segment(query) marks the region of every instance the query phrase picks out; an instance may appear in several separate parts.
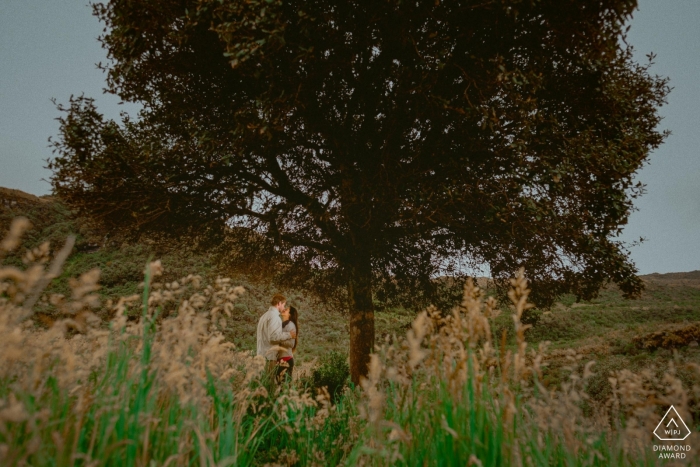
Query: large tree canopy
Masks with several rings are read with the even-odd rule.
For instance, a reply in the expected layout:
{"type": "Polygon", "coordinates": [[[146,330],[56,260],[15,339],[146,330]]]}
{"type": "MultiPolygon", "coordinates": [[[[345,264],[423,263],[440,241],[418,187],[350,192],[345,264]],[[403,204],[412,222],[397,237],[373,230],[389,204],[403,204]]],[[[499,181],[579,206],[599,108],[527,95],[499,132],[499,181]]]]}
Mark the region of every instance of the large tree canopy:
{"type": "Polygon", "coordinates": [[[524,265],[534,282],[539,303],[547,305],[559,293],[572,292],[589,299],[610,279],[630,296],[642,289],[624,245],[616,239],[643,189],[633,176],[666,135],[657,131],[658,110],[668,91],[667,82],[635,62],[625,40],[625,25],[636,5],[636,0],[445,1],[263,0],[115,0],[94,6],[97,16],[107,25],[102,40],[111,60],[107,66],[109,90],[144,107],[137,120],[105,121],[87,98],[73,99],[63,118],[56,156],[50,163],[55,193],[112,225],[178,231],[192,227],[209,230],[241,223],[265,234],[288,253],[322,269],[332,268],[348,281],[352,377],[356,382],[364,372],[374,341],[373,288],[382,283],[430,287],[431,279],[450,271],[459,273],[467,264],[488,264],[493,277],[502,278],[524,265]]]}

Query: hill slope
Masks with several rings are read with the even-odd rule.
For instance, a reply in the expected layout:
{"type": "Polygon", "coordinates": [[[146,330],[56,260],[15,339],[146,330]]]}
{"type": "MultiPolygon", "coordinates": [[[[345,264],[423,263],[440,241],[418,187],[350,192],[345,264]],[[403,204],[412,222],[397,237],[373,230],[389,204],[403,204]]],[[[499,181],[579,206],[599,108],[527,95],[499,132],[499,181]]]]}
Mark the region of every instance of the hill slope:
{"type": "MultiPolygon", "coordinates": [[[[185,240],[181,242],[162,242],[146,239],[133,243],[124,241],[96,230],[87,219],[76,219],[67,207],[52,197],[38,197],[16,190],[0,188],[0,237],[4,236],[14,218],[21,216],[27,217],[34,227],[25,234],[21,251],[4,259],[6,264],[23,267],[21,257],[26,249],[34,248],[48,240],[52,249],[60,249],[69,233],[77,236],[75,249],[66,262],[62,274],[47,290],[47,294],[55,293],[68,294],[67,278],[76,277],[94,268],[100,268],[100,294],[104,301],[141,292],[138,285],[142,282],[144,267],[150,259],[160,259],[164,268],[163,282],[172,282],[190,274],[201,275],[205,282],[211,282],[219,276],[232,278],[235,284],[243,286],[247,291],[236,305],[225,331],[226,337],[242,350],[254,350],[257,320],[267,309],[269,297],[280,290],[272,283],[253,280],[235,271],[227,270],[216,263],[214,255],[201,251],[194,251],[185,240]]],[[[346,351],[348,343],[345,316],[301,291],[285,289],[280,291],[300,310],[300,329],[299,360],[308,362],[333,350],[346,351]]],[[[50,325],[54,318],[51,306],[39,307],[38,321],[44,325],[50,325]]]]}
{"type": "MultiPolygon", "coordinates": [[[[607,376],[610,370],[622,368],[641,368],[673,358],[700,362],[700,334],[695,335],[693,326],[700,322],[700,271],[681,273],[642,275],[648,287],[640,300],[624,300],[616,289],[603,290],[597,299],[586,303],[577,303],[574,296],[565,296],[548,312],[533,311],[528,319],[533,326],[528,332],[528,341],[532,344],[549,341],[554,349],[562,355],[568,349],[574,348],[598,362],[598,372],[592,392],[602,397],[610,391],[607,376]],[[653,338],[654,333],[669,335],[669,339],[653,338]],[[663,343],[659,345],[645,345],[652,341],[663,343]],[[685,337],[673,338],[677,334],[685,337]]],[[[67,262],[62,276],[48,292],[67,293],[67,278],[76,276],[94,268],[101,269],[102,298],[107,299],[137,293],[144,265],[151,258],[160,258],[166,271],[163,281],[170,282],[191,274],[198,274],[210,281],[220,275],[232,277],[235,283],[244,286],[247,292],[237,304],[225,330],[227,338],[240,349],[253,350],[255,346],[255,329],[258,317],[266,310],[268,298],[278,290],[274,284],[251,280],[235,271],[223,270],[207,252],[194,252],[185,242],[165,244],[146,240],[136,243],[123,243],[92,230],[87,220],[73,218],[69,210],[58,201],[49,197],[37,197],[15,190],[0,188],[0,230],[6,231],[13,217],[24,215],[35,225],[26,238],[25,247],[32,248],[47,240],[58,248],[70,232],[78,235],[76,249],[67,262]]],[[[346,351],[349,341],[345,315],[299,291],[281,290],[301,310],[299,360],[308,362],[333,350],[346,351]]],[[[376,313],[377,339],[405,333],[415,315],[411,310],[389,309],[376,313]]],[[[512,319],[507,311],[494,321],[497,334],[506,331],[512,338],[512,319]]],[[[46,309],[40,316],[47,325],[51,323],[51,309],[46,309]]],[[[8,258],[6,262],[21,265],[21,259],[17,256],[8,258]]],[[[562,363],[555,360],[550,363],[555,366],[562,363]]]]}

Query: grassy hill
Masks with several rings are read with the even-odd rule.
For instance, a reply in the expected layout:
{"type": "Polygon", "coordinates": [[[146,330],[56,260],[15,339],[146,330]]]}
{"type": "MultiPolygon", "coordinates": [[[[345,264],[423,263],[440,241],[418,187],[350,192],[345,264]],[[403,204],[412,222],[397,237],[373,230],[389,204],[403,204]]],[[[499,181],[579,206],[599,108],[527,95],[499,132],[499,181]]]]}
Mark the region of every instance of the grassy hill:
{"type": "MultiPolygon", "coordinates": [[[[23,249],[32,249],[49,240],[52,249],[59,249],[69,234],[77,235],[75,250],[66,261],[61,275],[47,290],[47,294],[56,293],[68,295],[68,278],[74,278],[94,268],[100,268],[99,293],[103,301],[139,293],[145,266],[149,260],[160,259],[165,272],[159,281],[166,283],[176,281],[191,274],[200,275],[206,283],[211,283],[218,277],[231,277],[236,284],[244,287],[246,292],[237,302],[225,331],[226,337],[240,349],[254,351],[257,318],[268,309],[270,297],[280,290],[272,282],[250,280],[250,278],[216,264],[214,255],[192,249],[186,240],[178,242],[143,239],[135,243],[126,242],[119,238],[100,232],[86,219],[76,219],[67,207],[51,197],[38,197],[19,191],[0,187],[0,236],[5,235],[14,217],[23,216],[30,220],[32,227],[25,235],[23,249]]],[[[301,363],[311,362],[335,349],[346,351],[349,341],[345,315],[299,290],[281,290],[288,297],[288,301],[300,310],[300,332],[299,355],[301,363]]],[[[50,325],[54,319],[51,307],[47,306],[37,314],[39,324],[50,325]]],[[[5,264],[22,266],[21,252],[6,258],[5,264]]],[[[98,311],[97,315],[104,319],[109,318],[98,311]]]]}
{"type": "MultiPolygon", "coordinates": [[[[577,303],[574,296],[565,296],[549,311],[534,310],[523,321],[534,326],[526,333],[531,346],[548,340],[555,351],[575,348],[597,362],[598,377],[593,383],[592,392],[602,398],[608,395],[607,373],[614,368],[640,368],[672,358],[700,361],[700,271],[683,273],[653,274],[643,276],[647,289],[639,300],[627,300],[614,288],[603,290],[598,298],[589,302],[577,303]],[[651,345],[643,339],[659,332],[668,334],[681,333],[683,337],[651,345]]],[[[49,293],[67,293],[67,278],[77,276],[93,268],[100,268],[100,294],[105,301],[136,293],[143,278],[143,268],[149,259],[161,259],[164,267],[163,282],[171,282],[191,274],[197,274],[210,282],[218,276],[232,277],[235,283],[244,287],[247,293],[241,297],[225,330],[226,337],[242,350],[254,350],[256,320],[266,310],[268,298],[279,289],[274,284],[262,281],[252,281],[247,277],[216,265],[212,255],[189,248],[186,241],[179,243],[165,243],[147,239],[135,244],[126,243],[97,233],[86,219],[75,219],[64,205],[50,197],[37,197],[15,190],[0,188],[0,230],[6,231],[12,219],[21,215],[29,219],[35,227],[27,234],[25,247],[32,249],[48,239],[56,249],[70,232],[77,235],[76,251],[70,256],[59,279],[49,293]]],[[[349,342],[346,315],[297,290],[281,290],[301,312],[300,325],[303,329],[298,353],[301,362],[310,362],[334,350],[345,353],[349,342]]],[[[376,313],[377,339],[405,333],[418,310],[389,309],[376,313]]],[[[506,329],[512,342],[512,320],[509,313],[504,313],[496,321],[496,335],[506,329]]],[[[38,315],[46,324],[51,322],[50,309],[38,315]]],[[[20,257],[9,257],[6,262],[20,264],[20,257]]]]}
{"type": "MultiPolygon", "coordinates": [[[[35,227],[26,234],[23,247],[4,258],[3,265],[25,270],[24,253],[50,240],[52,252],[58,250],[69,234],[77,234],[76,247],[45,294],[75,295],[77,277],[93,269],[101,270],[97,327],[85,333],[70,331],[57,341],[52,329],[61,312],[47,300],[39,303],[32,322],[11,329],[7,321],[8,300],[19,291],[7,289],[0,296],[0,354],[0,464],[74,465],[74,454],[106,464],[128,458],[133,465],[190,465],[194,463],[213,465],[429,465],[449,451],[447,465],[657,465],[650,438],[660,410],[681,399],[688,424],[697,432],[700,406],[700,272],[643,275],[647,291],[637,300],[625,300],[616,288],[603,289],[596,300],[578,303],[573,296],[562,296],[551,310],[519,310],[503,303],[496,318],[481,301],[459,311],[464,327],[442,315],[417,314],[422,310],[387,308],[376,313],[378,353],[364,391],[345,392],[342,398],[314,397],[289,387],[276,401],[266,399],[268,391],[257,382],[253,353],[257,321],[273,292],[283,292],[300,310],[299,374],[307,376],[331,355],[347,355],[348,338],[347,317],[331,305],[296,289],[281,289],[270,281],[256,280],[221,266],[215,255],[193,249],[187,243],[149,239],[132,242],[103,234],[86,219],[76,219],[64,205],[49,197],[38,198],[15,190],[0,189],[0,237],[18,215],[27,217],[35,227]],[[152,286],[164,292],[188,287],[180,278],[195,274],[214,290],[223,290],[216,278],[226,276],[246,292],[231,302],[231,315],[223,320],[171,315],[167,322],[161,316],[150,331],[136,306],[126,310],[121,337],[113,333],[115,300],[142,292],[144,265],[159,258],[165,271],[152,286]],[[633,453],[629,443],[642,438],[647,441],[633,453]],[[514,331],[520,323],[532,326],[521,335],[514,331]],[[465,329],[475,333],[464,350],[465,329]],[[493,346],[487,339],[486,321],[493,331],[493,346]],[[60,372],[53,365],[85,369],[60,372]],[[35,363],[20,371],[22,358],[35,363]],[[106,334],[125,345],[113,347],[106,334]],[[44,360],[48,354],[57,358],[51,365],[44,360]]],[[[342,366],[337,360],[320,368],[330,377],[342,366]]],[[[198,292],[189,290],[174,301],[193,300],[198,292]]]]}

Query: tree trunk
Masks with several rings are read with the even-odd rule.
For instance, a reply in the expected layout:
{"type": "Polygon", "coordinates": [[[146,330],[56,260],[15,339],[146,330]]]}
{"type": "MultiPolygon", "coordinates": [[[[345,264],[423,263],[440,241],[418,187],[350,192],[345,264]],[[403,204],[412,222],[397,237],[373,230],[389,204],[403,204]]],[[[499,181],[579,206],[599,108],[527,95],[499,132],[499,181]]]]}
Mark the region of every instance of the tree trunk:
{"type": "Polygon", "coordinates": [[[372,274],[370,257],[368,255],[351,265],[348,289],[349,294],[350,322],[350,371],[352,382],[359,385],[361,377],[367,377],[368,371],[369,357],[374,348],[375,333],[374,322],[374,312],[372,296],[372,274]]]}

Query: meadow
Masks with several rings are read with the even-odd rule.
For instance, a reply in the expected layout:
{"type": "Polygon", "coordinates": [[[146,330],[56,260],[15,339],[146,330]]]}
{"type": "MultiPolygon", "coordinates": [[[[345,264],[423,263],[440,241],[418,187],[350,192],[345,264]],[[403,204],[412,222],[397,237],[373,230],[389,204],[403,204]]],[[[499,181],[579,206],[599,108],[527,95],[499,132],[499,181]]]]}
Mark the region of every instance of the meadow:
{"type": "Polygon", "coordinates": [[[647,276],[647,292],[637,301],[624,300],[616,289],[607,289],[593,302],[581,303],[566,295],[550,310],[537,310],[528,303],[529,286],[522,270],[513,277],[508,303],[497,303],[492,292],[467,283],[462,301],[449,310],[384,309],[376,314],[378,344],[367,379],[360,388],[347,383],[347,369],[343,366],[348,344],[346,315],[301,291],[283,291],[300,310],[300,370],[294,384],[274,389],[263,379],[263,362],[253,355],[255,326],[276,286],[218,269],[212,257],[174,247],[158,250],[157,244],[96,242],[58,202],[18,206],[1,211],[2,234],[9,232],[0,246],[0,459],[1,465],[465,465],[484,466],[507,465],[698,465],[700,410],[700,285],[697,274],[647,276]],[[692,447],[671,459],[660,458],[654,429],[668,406],[673,404],[693,432],[683,445],[692,447]],[[74,253],[61,259],[61,246],[71,232],[77,233],[74,253]],[[19,213],[30,218],[33,228],[23,221],[10,222],[19,213]],[[47,237],[56,247],[42,246],[47,237]]]}

